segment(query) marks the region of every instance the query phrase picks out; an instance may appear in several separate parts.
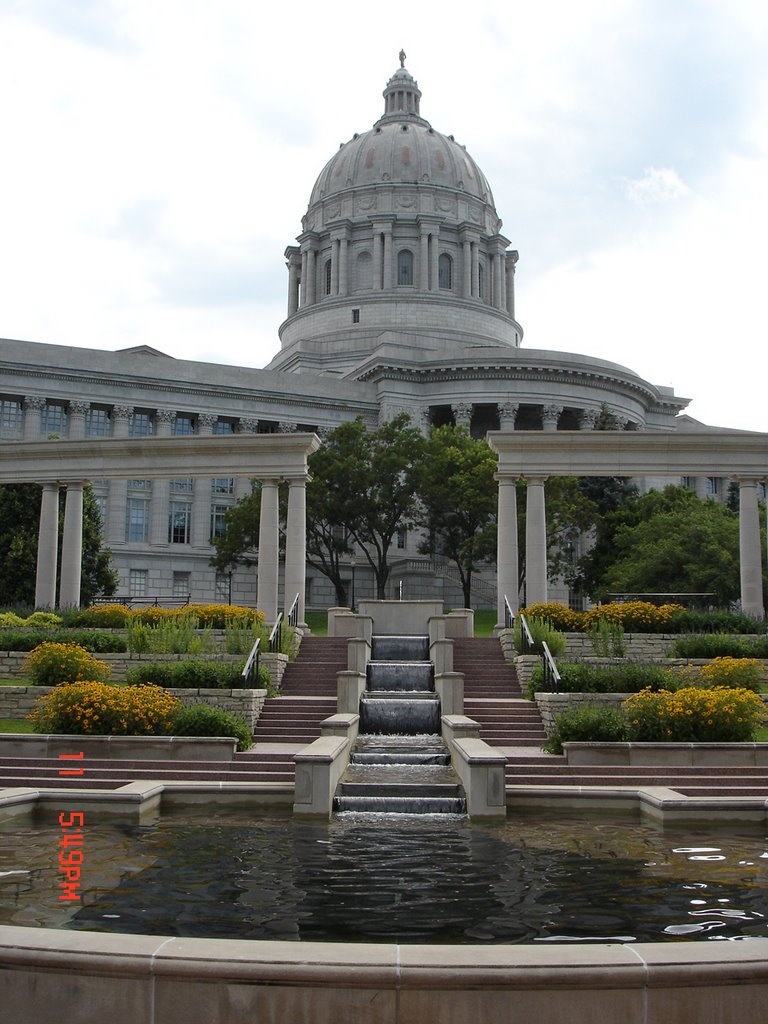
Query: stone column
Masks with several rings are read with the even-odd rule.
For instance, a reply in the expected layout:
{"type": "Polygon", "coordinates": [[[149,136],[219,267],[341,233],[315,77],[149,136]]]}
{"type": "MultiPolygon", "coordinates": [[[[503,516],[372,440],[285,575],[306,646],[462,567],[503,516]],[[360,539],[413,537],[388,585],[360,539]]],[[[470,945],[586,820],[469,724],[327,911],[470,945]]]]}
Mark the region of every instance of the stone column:
{"type": "Polygon", "coordinates": [[[506,402],[504,403],[499,403],[497,407],[498,411],[500,424],[499,429],[505,431],[513,431],[515,428],[516,419],[519,409],[519,403],[506,402]]]}
{"type": "Polygon", "coordinates": [[[42,488],[41,504],[38,539],[35,599],[35,607],[53,609],[56,605],[56,585],[58,546],[59,485],[55,483],[43,483],[42,488]]]}
{"type": "Polygon", "coordinates": [[[340,261],[340,239],[333,239],[331,245],[331,295],[335,296],[339,294],[340,275],[339,271],[340,261]]]}
{"type": "Polygon", "coordinates": [[[497,630],[504,628],[505,622],[505,614],[504,601],[506,596],[513,614],[517,612],[519,605],[518,593],[519,587],[519,568],[516,481],[508,477],[496,476],[499,483],[498,500],[497,543],[497,630]]]}
{"type": "Polygon", "coordinates": [[[304,261],[301,253],[294,247],[289,247],[286,251],[287,263],[289,276],[287,315],[291,316],[298,310],[299,304],[299,288],[301,273],[301,268],[304,261]]]}
{"type": "Polygon", "coordinates": [[[420,242],[419,279],[419,289],[425,292],[429,290],[429,234],[425,226],[421,225],[420,242]]]}
{"type": "Polygon", "coordinates": [[[42,413],[47,403],[43,397],[32,396],[24,399],[23,405],[24,411],[24,417],[23,440],[40,440],[42,431],[42,413]]]}
{"type": "MultiPolygon", "coordinates": [[[[154,480],[152,486],[150,528],[150,543],[154,545],[167,546],[169,542],[169,514],[170,480],[154,480]]],[[[175,411],[169,410],[158,410],[156,414],[156,436],[170,436],[172,432],[172,425],[176,417],[175,411]]]]}
{"type": "Polygon", "coordinates": [[[457,427],[465,427],[468,431],[470,428],[473,407],[472,403],[461,402],[463,403],[456,403],[451,405],[451,409],[454,416],[455,423],[457,427]]]}
{"type": "Polygon", "coordinates": [[[542,424],[544,432],[553,432],[557,430],[559,418],[563,411],[563,407],[558,405],[545,405],[542,410],[542,424]]]}
{"type": "Polygon", "coordinates": [[[390,290],[393,286],[393,260],[392,229],[389,225],[384,232],[383,261],[383,286],[384,290],[390,290]]]}
{"type": "Polygon", "coordinates": [[[317,251],[313,248],[308,249],[307,264],[307,279],[306,286],[307,300],[306,304],[312,305],[317,301],[316,297],[317,291],[317,251]]]}
{"type": "Polygon", "coordinates": [[[472,265],[471,242],[465,238],[462,242],[462,297],[471,297],[472,293],[472,265]]]}
{"type": "Polygon", "coordinates": [[[584,409],[579,412],[578,419],[578,430],[594,430],[599,414],[598,410],[588,409],[584,409]]]}
{"type": "MultiPolygon", "coordinates": [[[[124,544],[126,535],[127,480],[113,480],[109,480],[109,493],[108,497],[105,536],[106,543],[109,547],[124,544]]],[[[129,436],[130,426],[130,420],[134,411],[133,407],[127,406],[113,406],[111,420],[112,437],[124,438],[129,436]]]]}
{"type": "Polygon", "coordinates": [[[262,481],[258,551],[257,606],[264,614],[266,622],[273,623],[276,619],[278,607],[279,559],[279,520],[278,501],[279,493],[277,480],[262,481]]]}
{"type": "Polygon", "coordinates": [[[83,482],[67,483],[62,544],[60,592],[59,599],[59,607],[79,607],[80,601],[82,566],[83,502],[83,482]]]}
{"type": "Polygon", "coordinates": [[[501,255],[497,252],[493,252],[491,256],[492,301],[494,308],[502,309],[502,280],[503,280],[501,255]]]}
{"type": "Polygon", "coordinates": [[[757,479],[741,479],[739,483],[740,510],[739,514],[741,609],[743,613],[760,620],[764,619],[761,551],[757,488],[757,479]]]}
{"type": "Polygon", "coordinates": [[[305,625],[306,553],[306,481],[302,479],[292,479],[289,483],[286,535],[284,600],[286,614],[297,593],[299,595],[298,608],[298,625],[305,625]]]}
{"type": "Polygon", "coordinates": [[[373,236],[373,263],[372,267],[373,279],[373,290],[381,290],[382,286],[383,242],[381,232],[377,230],[373,236]]]}
{"type": "Polygon", "coordinates": [[[301,277],[299,297],[299,302],[300,308],[307,305],[307,292],[309,279],[308,268],[308,251],[304,248],[301,252],[301,277]]]}
{"type": "Polygon", "coordinates": [[[81,401],[70,401],[68,405],[68,437],[71,439],[83,439],[86,435],[86,415],[90,408],[90,403],[81,401]]]}
{"type": "Polygon", "coordinates": [[[547,601],[547,551],[545,497],[544,489],[545,478],[541,477],[527,478],[526,519],[526,605],[547,601]]]}
{"type": "Polygon", "coordinates": [[[430,290],[435,291],[439,291],[439,232],[437,227],[430,236],[430,290]]]}
{"type": "Polygon", "coordinates": [[[506,280],[506,306],[508,314],[514,319],[515,315],[515,292],[514,288],[515,268],[519,257],[517,251],[507,252],[505,258],[506,280]]]}
{"type": "Polygon", "coordinates": [[[480,271],[479,248],[479,242],[471,242],[471,292],[473,298],[480,298],[480,271]]]}
{"type": "Polygon", "coordinates": [[[339,294],[343,296],[347,295],[349,291],[349,252],[348,239],[344,236],[340,241],[339,266],[339,294]]]}

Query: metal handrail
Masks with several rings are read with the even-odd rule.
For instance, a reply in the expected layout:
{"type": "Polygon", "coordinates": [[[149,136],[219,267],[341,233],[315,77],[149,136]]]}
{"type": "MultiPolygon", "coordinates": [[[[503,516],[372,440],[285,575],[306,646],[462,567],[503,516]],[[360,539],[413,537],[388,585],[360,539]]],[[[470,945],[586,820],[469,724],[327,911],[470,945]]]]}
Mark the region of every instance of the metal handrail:
{"type": "Polygon", "coordinates": [[[271,653],[278,653],[281,645],[281,638],[283,618],[283,614],[279,613],[268,639],[268,651],[271,653]]]}
{"type": "Polygon", "coordinates": [[[544,689],[549,692],[559,693],[560,675],[553,657],[547,643],[542,641],[542,661],[544,677],[544,689]]]}
{"type": "Polygon", "coordinates": [[[521,625],[521,645],[523,649],[523,653],[533,653],[535,645],[533,638],[524,615],[521,612],[518,617],[521,625]]]}
{"type": "Polygon", "coordinates": [[[508,629],[513,627],[515,617],[510,605],[507,595],[504,595],[503,601],[504,607],[504,626],[508,629]]]}
{"type": "Polygon", "coordinates": [[[298,627],[298,622],[299,600],[300,596],[297,592],[289,609],[286,613],[286,619],[289,625],[293,627],[298,627]]]}
{"type": "Polygon", "coordinates": [[[259,636],[256,640],[247,659],[241,675],[243,679],[243,684],[246,688],[255,681],[258,682],[259,668],[259,651],[261,638],[259,636]]]}

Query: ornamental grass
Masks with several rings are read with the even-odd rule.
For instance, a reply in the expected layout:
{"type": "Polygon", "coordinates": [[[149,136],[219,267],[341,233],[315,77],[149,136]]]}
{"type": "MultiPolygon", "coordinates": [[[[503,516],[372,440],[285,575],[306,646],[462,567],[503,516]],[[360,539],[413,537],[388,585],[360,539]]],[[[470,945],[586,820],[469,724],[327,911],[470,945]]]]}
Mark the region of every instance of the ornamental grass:
{"type": "Polygon", "coordinates": [[[60,733],[82,735],[173,735],[175,717],[181,707],[180,700],[155,685],[116,687],[102,682],[78,680],[59,687],[50,694],[39,699],[29,717],[35,733],[60,733]]]}
{"type": "Polygon", "coordinates": [[[44,642],[35,647],[27,657],[25,665],[35,685],[56,686],[78,680],[90,680],[107,681],[110,675],[110,667],[104,662],[94,657],[81,645],[70,643],[44,642]]]}
{"type": "Polygon", "coordinates": [[[766,721],[766,706],[759,696],[747,689],[685,687],[674,692],[663,690],[656,692],[646,689],[624,701],[622,707],[627,722],[630,740],[652,742],[746,742],[752,740],[758,727],[766,721]]]}

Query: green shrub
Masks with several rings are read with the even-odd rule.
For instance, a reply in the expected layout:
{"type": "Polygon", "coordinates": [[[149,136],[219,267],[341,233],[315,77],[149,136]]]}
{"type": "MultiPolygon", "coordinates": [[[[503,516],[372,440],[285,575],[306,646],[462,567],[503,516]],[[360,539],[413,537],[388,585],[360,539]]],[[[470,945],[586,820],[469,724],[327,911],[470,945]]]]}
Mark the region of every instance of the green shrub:
{"type": "Polygon", "coordinates": [[[110,668],[107,664],[95,658],[80,645],[67,643],[44,642],[36,647],[28,656],[25,663],[35,685],[56,686],[60,684],[86,680],[105,681],[109,678],[110,668]]]}
{"type": "Polygon", "coordinates": [[[529,618],[525,616],[534,645],[533,651],[523,652],[522,627],[520,616],[516,616],[513,635],[515,648],[518,653],[532,653],[540,655],[544,652],[542,645],[546,641],[553,658],[557,658],[565,654],[566,644],[566,638],[550,624],[548,620],[535,617],[529,618]]]}
{"type": "Polygon", "coordinates": [[[768,637],[763,636],[753,639],[721,633],[702,633],[677,637],[668,652],[668,657],[679,658],[712,658],[726,656],[736,658],[768,658],[768,637]]]}
{"type": "Polygon", "coordinates": [[[180,708],[175,715],[172,727],[173,734],[180,736],[230,736],[238,739],[238,751],[247,750],[252,744],[252,732],[243,716],[234,715],[221,709],[202,704],[180,708]]]}
{"type": "Polygon", "coordinates": [[[136,616],[131,619],[127,627],[128,649],[133,653],[176,654],[192,654],[215,653],[216,645],[210,627],[198,633],[198,620],[193,614],[169,616],[159,619],[153,625],[136,616]]]}
{"type": "Polygon", "coordinates": [[[62,617],[54,613],[46,611],[39,610],[34,612],[25,620],[24,625],[27,627],[52,628],[56,628],[61,626],[63,621],[62,617]]]}
{"type": "Polygon", "coordinates": [[[228,663],[217,661],[190,661],[172,662],[149,662],[129,669],[126,675],[126,681],[133,685],[142,685],[153,684],[169,688],[216,689],[243,688],[242,663],[228,663]]]}
{"type": "Polygon", "coordinates": [[[688,610],[682,610],[674,613],[670,621],[668,632],[681,633],[723,633],[746,634],[765,634],[768,627],[765,622],[760,622],[751,617],[740,613],[727,611],[713,611],[709,612],[688,610]]]}
{"type": "Polygon", "coordinates": [[[622,706],[627,721],[630,739],[651,742],[744,742],[752,739],[757,729],[766,719],[766,706],[759,696],[745,689],[685,687],[674,692],[664,691],[653,692],[645,690],[629,698],[622,706]]]}
{"type": "Polygon", "coordinates": [[[53,642],[63,644],[77,644],[92,653],[121,653],[127,650],[126,640],[118,634],[105,631],[84,629],[60,630],[24,629],[26,630],[0,630],[0,651],[30,651],[44,642],[53,642]]]}
{"type": "Polygon", "coordinates": [[[172,731],[176,713],[180,706],[178,699],[158,687],[118,687],[95,681],[77,681],[56,688],[52,693],[38,700],[29,717],[36,733],[63,733],[79,735],[169,735],[172,731]]]}
{"type": "Polygon", "coordinates": [[[20,627],[24,627],[26,620],[20,616],[13,612],[0,612],[0,629],[6,629],[20,627]]]}
{"type": "Polygon", "coordinates": [[[621,623],[609,621],[605,616],[601,616],[586,630],[588,635],[597,656],[602,657],[623,658],[626,654],[626,646],[624,640],[624,630],[621,623]]]}
{"type": "Polygon", "coordinates": [[[628,739],[627,723],[619,709],[596,704],[583,704],[556,717],[555,730],[548,740],[545,749],[552,753],[559,754],[563,752],[562,744],[566,742],[622,742],[628,739]]]}
{"type": "MultiPolygon", "coordinates": [[[[558,662],[558,671],[560,675],[559,692],[618,693],[633,693],[648,687],[653,690],[671,688],[674,684],[671,671],[658,665],[633,662],[626,662],[609,665],[594,665],[583,662],[558,662]]],[[[528,684],[528,691],[530,698],[543,686],[543,666],[537,665],[528,684]]]]}

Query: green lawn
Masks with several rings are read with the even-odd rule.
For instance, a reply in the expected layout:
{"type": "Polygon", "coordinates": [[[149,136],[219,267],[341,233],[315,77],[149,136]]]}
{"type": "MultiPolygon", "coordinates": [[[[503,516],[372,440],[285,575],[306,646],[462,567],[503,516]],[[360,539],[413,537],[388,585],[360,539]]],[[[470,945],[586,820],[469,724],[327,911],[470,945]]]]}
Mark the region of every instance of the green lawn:
{"type": "Polygon", "coordinates": [[[0,733],[33,733],[33,728],[32,723],[25,720],[11,719],[6,719],[0,718],[0,733]]]}

